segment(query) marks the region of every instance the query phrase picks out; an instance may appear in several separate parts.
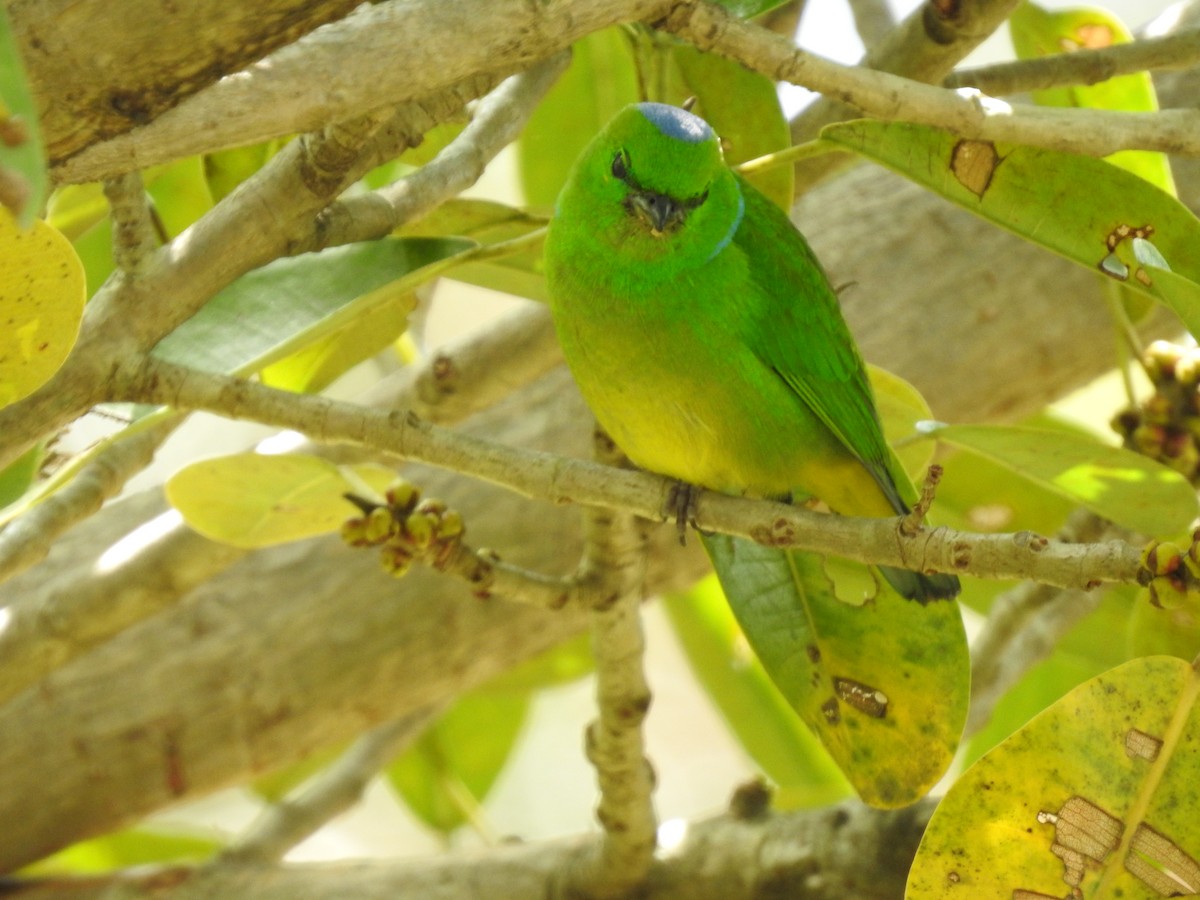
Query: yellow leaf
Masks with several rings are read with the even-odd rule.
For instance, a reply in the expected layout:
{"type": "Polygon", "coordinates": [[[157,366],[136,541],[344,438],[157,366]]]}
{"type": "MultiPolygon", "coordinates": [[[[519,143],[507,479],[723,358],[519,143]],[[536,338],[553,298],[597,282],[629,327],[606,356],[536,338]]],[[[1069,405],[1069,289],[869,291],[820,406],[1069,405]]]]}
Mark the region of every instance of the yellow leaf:
{"type": "Polygon", "coordinates": [[[357,511],[342,495],[359,490],[363,481],[381,494],[396,475],[391,470],[371,465],[352,466],[349,473],[329,460],[300,454],[272,455],[245,453],[199,461],[177,472],[165,485],[168,499],[191,527],[208,538],[241,547],[254,548],[297,540],[336,530],[357,511]]]}
{"type": "Polygon", "coordinates": [[[85,299],[84,270],[71,245],[58,231],[41,221],[35,221],[31,229],[21,230],[8,210],[0,210],[0,406],[8,405],[27,396],[47,381],[61,366],[77,338],[85,299]]]}

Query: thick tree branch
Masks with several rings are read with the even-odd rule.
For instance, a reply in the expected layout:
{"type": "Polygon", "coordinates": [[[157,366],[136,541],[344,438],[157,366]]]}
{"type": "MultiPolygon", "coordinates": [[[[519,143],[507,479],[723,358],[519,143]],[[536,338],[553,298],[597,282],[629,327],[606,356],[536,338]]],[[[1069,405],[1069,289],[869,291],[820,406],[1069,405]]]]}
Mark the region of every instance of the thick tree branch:
{"type": "MultiPolygon", "coordinates": [[[[214,81],[291,42],[325,22],[339,18],[355,6],[355,0],[331,0],[317,4],[302,0],[264,0],[251,6],[235,2],[179,4],[154,0],[124,0],[117,16],[108,0],[9,0],[8,13],[41,110],[41,124],[52,163],[59,164],[91,145],[143,125],[214,81]]],[[[98,172],[83,180],[98,180],[139,166],[98,172]]],[[[196,123],[197,134],[205,129],[196,123]]]]}
{"type": "Polygon", "coordinates": [[[132,130],[64,161],[53,174],[61,182],[90,181],[116,172],[145,167],[189,155],[322,128],[328,123],[440,92],[458,81],[487,77],[495,81],[563,51],[576,40],[606,26],[657,17],[666,10],[669,0],[595,0],[585,3],[562,0],[533,4],[515,0],[464,0],[450,4],[437,0],[413,0],[361,6],[355,13],[276,51],[269,57],[195,95],[144,128],[132,130]]]}
{"type": "MultiPolygon", "coordinates": [[[[879,811],[852,802],[821,810],[740,818],[730,814],[695,823],[675,822],[683,837],[656,861],[638,896],[642,900],[761,900],[765,897],[794,897],[814,900],[895,900],[902,896],[907,873],[934,803],[927,800],[901,811],[879,811]]],[[[596,883],[562,882],[562,872],[579,869],[580,862],[595,853],[600,838],[591,836],[543,843],[507,845],[471,854],[455,853],[417,862],[229,867],[169,870],[15,886],[5,895],[12,900],[105,900],[117,896],[131,900],[206,900],[213,897],[252,897],[256,900],[343,900],[455,900],[478,896],[567,900],[597,887],[596,883]]]]}

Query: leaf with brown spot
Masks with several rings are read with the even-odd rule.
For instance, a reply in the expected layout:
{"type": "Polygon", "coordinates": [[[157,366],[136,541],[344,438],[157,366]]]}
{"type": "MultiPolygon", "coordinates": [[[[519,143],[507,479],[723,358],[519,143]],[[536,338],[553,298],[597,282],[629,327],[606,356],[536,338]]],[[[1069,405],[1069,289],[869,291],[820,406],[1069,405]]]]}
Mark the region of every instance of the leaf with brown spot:
{"type": "Polygon", "coordinates": [[[8,209],[0,208],[0,291],[0,407],[16,402],[43,385],[60,368],[77,339],[85,300],[84,274],[79,259],[69,243],[56,229],[37,219],[29,230],[22,230],[8,209]]]}
{"type": "Polygon", "coordinates": [[[982,195],[977,181],[964,184],[954,172],[955,150],[963,142],[953,134],[933,128],[905,123],[858,120],[829,126],[822,131],[821,139],[876,161],[975,214],[1072,261],[1120,281],[1130,289],[1163,302],[1175,312],[1193,334],[1200,334],[1200,253],[1200,220],[1170,193],[1108,161],[1039,148],[999,144],[994,147],[999,160],[982,195]],[[1136,245],[1136,231],[1148,228],[1154,256],[1166,266],[1144,257],[1146,248],[1136,245]],[[1128,235],[1112,243],[1112,235],[1128,235]],[[1113,264],[1113,253],[1122,266],[1113,264]]]}
{"type": "Polygon", "coordinates": [[[1200,807],[1200,674],[1185,661],[1171,657],[1146,657],[1121,665],[1076,688],[975,764],[956,782],[934,813],[910,873],[906,900],[958,900],[963,897],[1064,897],[1074,890],[1077,897],[1135,900],[1200,894],[1200,825],[1194,812],[1200,807]],[[1126,738],[1133,730],[1161,743],[1154,758],[1128,752],[1126,738]],[[947,881],[948,870],[956,874],[953,884],[947,881]]]}

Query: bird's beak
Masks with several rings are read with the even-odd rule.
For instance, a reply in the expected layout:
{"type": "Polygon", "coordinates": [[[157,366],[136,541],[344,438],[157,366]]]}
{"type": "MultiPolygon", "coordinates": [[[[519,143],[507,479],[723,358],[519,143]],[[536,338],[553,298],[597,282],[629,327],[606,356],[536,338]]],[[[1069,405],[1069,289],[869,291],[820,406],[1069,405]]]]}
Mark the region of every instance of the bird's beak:
{"type": "Polygon", "coordinates": [[[685,211],[681,203],[666,195],[649,191],[637,191],[629,195],[633,211],[650,225],[653,235],[660,236],[673,228],[683,219],[685,211]]]}

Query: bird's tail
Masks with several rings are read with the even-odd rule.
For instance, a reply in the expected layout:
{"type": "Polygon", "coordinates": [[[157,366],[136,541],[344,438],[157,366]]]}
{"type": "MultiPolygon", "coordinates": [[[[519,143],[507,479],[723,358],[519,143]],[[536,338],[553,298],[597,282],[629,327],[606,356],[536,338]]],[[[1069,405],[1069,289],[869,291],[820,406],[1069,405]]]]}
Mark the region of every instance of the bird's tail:
{"type": "Polygon", "coordinates": [[[879,571],[897,592],[905,598],[917,601],[923,604],[934,600],[953,599],[960,591],[961,587],[959,579],[953,575],[939,573],[928,575],[900,568],[880,566],[879,571]]]}

